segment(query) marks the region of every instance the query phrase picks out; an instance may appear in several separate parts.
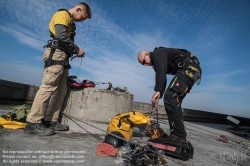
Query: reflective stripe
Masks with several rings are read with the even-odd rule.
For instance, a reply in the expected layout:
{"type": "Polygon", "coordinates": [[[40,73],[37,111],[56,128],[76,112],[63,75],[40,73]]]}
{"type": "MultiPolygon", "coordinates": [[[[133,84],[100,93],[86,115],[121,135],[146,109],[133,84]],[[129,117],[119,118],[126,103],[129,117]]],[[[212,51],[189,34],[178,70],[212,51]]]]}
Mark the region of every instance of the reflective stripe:
{"type": "Polygon", "coordinates": [[[176,77],[172,84],[170,88],[172,88],[177,78],[178,77],[176,77]]]}

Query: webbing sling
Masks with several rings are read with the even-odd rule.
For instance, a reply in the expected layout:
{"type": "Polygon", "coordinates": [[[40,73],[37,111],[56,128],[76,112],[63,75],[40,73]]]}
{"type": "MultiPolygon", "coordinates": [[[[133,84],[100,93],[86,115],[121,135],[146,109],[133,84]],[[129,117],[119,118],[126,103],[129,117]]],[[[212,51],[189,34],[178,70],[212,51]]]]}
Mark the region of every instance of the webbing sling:
{"type": "Polygon", "coordinates": [[[70,65],[64,60],[53,60],[52,57],[55,52],[56,49],[55,48],[51,48],[51,51],[48,59],[45,60],[45,63],[44,68],[46,68],[53,65],[60,65],[64,66],[64,69],[69,68],[70,68],[70,65]]]}

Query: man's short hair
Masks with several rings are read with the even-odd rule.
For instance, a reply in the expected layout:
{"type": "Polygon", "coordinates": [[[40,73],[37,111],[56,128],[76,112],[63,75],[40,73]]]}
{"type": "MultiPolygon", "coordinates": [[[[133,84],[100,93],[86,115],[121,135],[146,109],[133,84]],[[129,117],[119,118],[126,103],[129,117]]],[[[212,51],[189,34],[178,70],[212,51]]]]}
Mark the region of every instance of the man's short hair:
{"type": "Polygon", "coordinates": [[[87,15],[88,13],[88,18],[91,19],[92,15],[91,9],[89,5],[88,4],[84,2],[81,2],[77,5],[84,5],[86,9],[87,15]]]}

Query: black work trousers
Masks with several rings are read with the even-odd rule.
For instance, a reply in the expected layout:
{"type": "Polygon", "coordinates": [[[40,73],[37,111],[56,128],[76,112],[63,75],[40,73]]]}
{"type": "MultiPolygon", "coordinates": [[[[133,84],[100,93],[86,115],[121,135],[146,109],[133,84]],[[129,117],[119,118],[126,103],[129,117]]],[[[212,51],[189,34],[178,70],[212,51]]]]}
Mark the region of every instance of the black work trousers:
{"type": "MultiPolygon", "coordinates": [[[[194,84],[197,80],[198,79],[192,80],[189,76],[185,74],[185,70],[190,66],[187,66],[187,67],[180,69],[175,75],[171,81],[164,95],[164,103],[165,109],[167,114],[170,127],[170,134],[174,134],[179,137],[186,137],[187,135],[185,128],[183,117],[182,108],[181,106],[182,102],[186,95],[191,89],[194,84]]],[[[194,66],[200,70],[200,65],[196,65],[194,66]]]]}

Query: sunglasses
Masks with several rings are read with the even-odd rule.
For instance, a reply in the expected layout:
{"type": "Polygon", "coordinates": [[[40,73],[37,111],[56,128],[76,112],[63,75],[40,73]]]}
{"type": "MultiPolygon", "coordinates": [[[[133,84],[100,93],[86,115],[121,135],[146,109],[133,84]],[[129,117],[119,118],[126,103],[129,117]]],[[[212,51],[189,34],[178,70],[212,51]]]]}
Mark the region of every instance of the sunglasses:
{"type": "Polygon", "coordinates": [[[145,59],[146,55],[145,53],[143,60],[141,64],[144,65],[146,64],[146,60],[145,59]]]}

